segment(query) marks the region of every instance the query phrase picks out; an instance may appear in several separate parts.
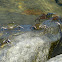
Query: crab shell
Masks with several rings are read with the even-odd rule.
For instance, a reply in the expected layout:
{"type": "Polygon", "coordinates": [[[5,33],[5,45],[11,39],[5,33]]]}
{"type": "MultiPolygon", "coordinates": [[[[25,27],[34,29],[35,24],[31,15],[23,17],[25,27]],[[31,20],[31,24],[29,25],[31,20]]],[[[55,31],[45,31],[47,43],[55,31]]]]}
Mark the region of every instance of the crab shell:
{"type": "Polygon", "coordinates": [[[17,26],[13,23],[10,23],[7,25],[7,29],[13,29],[17,26]]]}
{"type": "Polygon", "coordinates": [[[13,29],[17,26],[8,26],[7,29],[13,29]]]}
{"type": "Polygon", "coordinates": [[[35,30],[36,28],[37,30],[40,29],[39,25],[40,27],[40,23],[38,23],[33,26],[35,30]]]}
{"type": "Polygon", "coordinates": [[[57,16],[53,17],[53,20],[58,20],[59,18],[60,17],[57,16]]]}
{"type": "Polygon", "coordinates": [[[40,15],[40,19],[46,19],[46,15],[44,14],[43,13],[41,17],[40,15]]]}
{"type": "Polygon", "coordinates": [[[38,23],[33,26],[34,28],[34,29],[38,30],[44,28],[46,28],[46,25],[42,25],[39,23],[38,23]]]}
{"type": "Polygon", "coordinates": [[[52,17],[58,16],[59,18],[59,15],[55,14],[53,14],[52,17]]]}

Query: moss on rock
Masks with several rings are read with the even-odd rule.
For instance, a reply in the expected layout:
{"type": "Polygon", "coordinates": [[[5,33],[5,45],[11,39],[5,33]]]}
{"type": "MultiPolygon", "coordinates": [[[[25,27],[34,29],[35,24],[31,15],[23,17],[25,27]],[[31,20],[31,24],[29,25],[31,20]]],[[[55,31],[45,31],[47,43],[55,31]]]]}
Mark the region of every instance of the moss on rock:
{"type": "Polygon", "coordinates": [[[49,52],[48,59],[50,59],[53,52],[53,51],[56,47],[59,42],[59,40],[55,42],[52,42],[51,44],[51,48],[50,46],[49,52]]]}
{"type": "Polygon", "coordinates": [[[61,41],[60,43],[60,40],[56,41],[51,43],[51,48],[50,46],[48,58],[49,59],[56,56],[57,55],[61,54],[62,52],[62,45],[61,47],[62,43],[61,41]]]}

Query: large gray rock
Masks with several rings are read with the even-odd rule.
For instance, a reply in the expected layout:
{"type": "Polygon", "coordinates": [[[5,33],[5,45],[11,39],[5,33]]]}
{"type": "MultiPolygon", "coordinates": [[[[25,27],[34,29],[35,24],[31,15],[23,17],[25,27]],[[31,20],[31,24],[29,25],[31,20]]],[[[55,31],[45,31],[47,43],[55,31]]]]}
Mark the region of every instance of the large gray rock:
{"type": "Polygon", "coordinates": [[[1,50],[0,51],[0,62],[40,62],[38,61],[43,62],[47,61],[48,56],[49,52],[49,51],[51,44],[50,42],[53,41],[57,40],[58,38],[59,40],[59,33],[57,37],[54,36],[51,38],[43,35],[42,37],[40,32],[40,34],[36,32],[27,32],[23,34],[21,34],[19,35],[14,37],[11,39],[12,43],[9,47],[9,44],[4,48],[1,50]],[[8,47],[7,48],[7,46],[8,46],[8,47]]]}
{"type": "MultiPolygon", "coordinates": [[[[48,54],[49,53],[50,43],[48,41],[45,42],[41,37],[38,37],[38,35],[37,34],[35,35],[34,33],[30,33],[29,31],[28,33],[25,33],[18,36],[17,36],[11,40],[13,41],[12,44],[14,45],[10,47],[7,47],[2,50],[0,50],[0,62],[39,62],[40,60],[41,62],[45,62],[47,60],[48,54]],[[35,36],[34,35],[35,35],[35,36]],[[37,35],[37,36],[36,36],[37,35]],[[7,49],[6,49],[7,48],[7,49]],[[4,55],[3,55],[4,54],[4,55]]],[[[47,37],[45,37],[45,40],[47,39],[48,40],[51,41],[47,37]]]]}
{"type": "Polygon", "coordinates": [[[59,28],[56,22],[52,21],[51,23],[51,20],[46,20],[48,21],[44,21],[41,25],[46,25],[47,27],[46,31],[43,30],[45,29],[39,30],[33,30],[33,31],[29,28],[27,27],[26,29],[26,25],[23,30],[22,32],[21,30],[21,33],[17,35],[16,34],[12,34],[17,36],[12,36],[11,39],[12,42],[10,46],[9,43],[6,47],[0,50],[0,62],[40,62],[38,61],[42,62],[46,62],[48,58],[50,46],[51,46],[51,42],[53,42],[59,40],[60,38],[59,28]],[[24,31],[24,29],[26,30],[30,30],[28,31],[24,31]]]}

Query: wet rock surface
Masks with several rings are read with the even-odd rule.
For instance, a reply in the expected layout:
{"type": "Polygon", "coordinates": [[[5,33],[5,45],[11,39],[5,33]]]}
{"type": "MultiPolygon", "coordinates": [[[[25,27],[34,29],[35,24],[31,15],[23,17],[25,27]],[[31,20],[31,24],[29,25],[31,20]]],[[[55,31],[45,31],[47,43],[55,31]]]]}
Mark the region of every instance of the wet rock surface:
{"type": "MultiPolygon", "coordinates": [[[[49,47],[50,45],[48,41],[46,42],[48,43],[45,42],[40,38],[36,36],[32,36],[36,34],[33,33],[33,34],[29,32],[30,33],[25,33],[21,35],[15,37],[15,39],[13,38],[12,42],[13,40],[13,46],[7,49],[6,52],[6,54],[4,51],[2,54],[4,53],[4,55],[2,57],[2,59],[0,59],[0,62],[9,62],[7,61],[11,62],[15,62],[13,61],[20,62],[37,62],[42,61],[43,62],[47,60],[49,47]],[[44,46],[45,44],[45,48],[44,46]],[[45,54],[45,52],[46,52],[46,53],[45,54]],[[5,60],[5,58],[6,58],[6,59],[5,60]],[[42,59],[41,60],[41,58],[42,58],[42,59]]],[[[1,56],[1,55],[0,54],[0,56],[1,56]]]]}
{"type": "MultiPolygon", "coordinates": [[[[51,43],[57,41],[58,39],[59,41],[61,37],[60,32],[60,30],[57,23],[56,24],[57,21],[46,20],[44,21],[40,24],[40,26],[43,25],[41,26],[46,25],[47,27],[46,31],[45,29],[35,30],[36,29],[31,30],[30,27],[33,25],[20,25],[25,28],[23,29],[21,28],[19,29],[20,33],[18,34],[13,33],[13,34],[10,39],[11,39],[12,43],[11,41],[11,44],[7,44],[3,49],[1,47],[0,53],[1,51],[0,57],[1,55],[0,60],[0,62],[9,62],[7,61],[11,62],[15,62],[14,61],[18,62],[22,61],[20,62],[40,62],[38,61],[43,62],[44,62],[48,60],[49,50],[51,46],[51,43]]],[[[52,49],[53,55],[55,53],[52,49]]],[[[57,50],[55,47],[56,50],[56,52],[59,47],[57,47],[57,50]]],[[[6,33],[8,32],[10,31],[6,31],[6,33]]],[[[50,55],[53,57],[51,53],[50,55]]],[[[59,54],[61,54],[60,51],[59,54]]],[[[61,22],[60,23],[61,25],[61,22]]]]}
{"type": "MultiPolygon", "coordinates": [[[[6,28],[5,26],[1,27],[0,31],[1,30],[3,33],[7,33],[3,35],[1,35],[1,39],[2,37],[5,38],[3,37],[8,38],[12,39],[11,40],[11,43],[10,44],[6,43],[9,41],[7,39],[6,42],[1,43],[2,45],[0,47],[1,50],[0,51],[1,52],[0,56],[2,56],[2,58],[0,58],[0,62],[9,62],[7,61],[11,62],[15,62],[14,61],[18,62],[22,61],[20,62],[37,62],[41,61],[39,62],[44,62],[51,58],[52,57],[53,57],[59,54],[62,54],[62,46],[61,48],[62,40],[62,27],[61,29],[62,25],[62,21],[60,19],[56,20],[57,19],[53,20],[52,17],[51,17],[47,20],[42,20],[44,21],[39,20],[41,21],[37,24],[34,24],[34,26],[38,29],[33,29],[32,25],[16,25],[15,23],[11,23],[7,24],[6,28]],[[54,52],[59,51],[56,53],[54,52]],[[39,28],[40,26],[40,30],[39,28]]],[[[36,21],[35,23],[37,23],[36,21]]]]}

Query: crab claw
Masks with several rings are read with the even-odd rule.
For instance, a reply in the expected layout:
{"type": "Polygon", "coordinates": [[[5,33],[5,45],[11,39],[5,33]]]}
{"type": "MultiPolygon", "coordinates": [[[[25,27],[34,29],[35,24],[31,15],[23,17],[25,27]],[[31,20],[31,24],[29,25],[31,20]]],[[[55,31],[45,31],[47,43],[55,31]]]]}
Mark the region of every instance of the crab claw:
{"type": "Polygon", "coordinates": [[[55,22],[59,25],[61,24],[59,22],[55,22]]]}
{"type": "Polygon", "coordinates": [[[20,28],[24,28],[23,29],[25,28],[19,25],[16,27],[20,28]]]}
{"type": "Polygon", "coordinates": [[[5,43],[11,43],[11,40],[7,39],[3,41],[3,43],[7,42],[5,43]]]}
{"type": "Polygon", "coordinates": [[[44,25],[45,28],[48,28],[46,27],[48,26],[44,25]]]}
{"type": "Polygon", "coordinates": [[[1,27],[1,29],[8,29],[5,27],[1,27]]]}
{"type": "Polygon", "coordinates": [[[8,39],[7,43],[11,43],[11,40],[8,39]]]}

